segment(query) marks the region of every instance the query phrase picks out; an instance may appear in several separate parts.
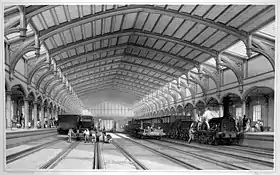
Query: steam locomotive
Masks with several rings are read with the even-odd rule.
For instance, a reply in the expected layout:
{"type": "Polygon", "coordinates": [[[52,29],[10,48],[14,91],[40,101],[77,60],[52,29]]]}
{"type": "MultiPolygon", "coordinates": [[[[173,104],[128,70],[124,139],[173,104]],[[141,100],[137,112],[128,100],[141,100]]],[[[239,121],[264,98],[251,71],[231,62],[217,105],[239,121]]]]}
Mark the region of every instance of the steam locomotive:
{"type": "MultiPolygon", "coordinates": [[[[231,144],[237,142],[241,139],[242,133],[237,131],[235,120],[231,117],[226,116],[219,118],[213,118],[209,120],[209,124],[210,128],[208,130],[204,123],[202,123],[201,127],[196,127],[194,134],[194,141],[198,142],[198,143],[215,145],[220,144],[231,144]]],[[[189,133],[190,127],[193,122],[190,118],[185,120],[178,119],[169,124],[165,123],[158,123],[154,126],[160,126],[165,134],[163,136],[168,138],[184,140],[189,140],[189,133]]],[[[132,136],[139,138],[139,134],[141,130],[140,127],[140,120],[134,120],[130,121],[126,127],[125,126],[125,131],[132,136]]],[[[152,125],[146,123],[145,128],[152,125]]]]}
{"type": "Polygon", "coordinates": [[[210,129],[206,130],[205,124],[202,124],[201,128],[197,128],[199,129],[194,133],[194,140],[200,143],[205,144],[210,144],[214,145],[223,144],[227,144],[238,143],[242,136],[242,133],[238,131],[235,121],[232,117],[222,117],[220,118],[213,118],[209,120],[209,123],[210,129]]]}

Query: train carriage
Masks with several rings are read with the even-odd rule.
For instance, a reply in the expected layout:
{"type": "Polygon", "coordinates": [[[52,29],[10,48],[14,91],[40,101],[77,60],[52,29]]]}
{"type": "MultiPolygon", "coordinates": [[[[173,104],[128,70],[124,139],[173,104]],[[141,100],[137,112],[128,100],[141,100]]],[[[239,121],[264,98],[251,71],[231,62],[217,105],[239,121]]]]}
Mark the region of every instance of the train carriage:
{"type": "Polygon", "coordinates": [[[162,129],[157,129],[151,128],[149,129],[139,129],[139,131],[137,133],[137,137],[142,139],[149,138],[161,139],[162,136],[166,135],[163,131],[162,129]]]}

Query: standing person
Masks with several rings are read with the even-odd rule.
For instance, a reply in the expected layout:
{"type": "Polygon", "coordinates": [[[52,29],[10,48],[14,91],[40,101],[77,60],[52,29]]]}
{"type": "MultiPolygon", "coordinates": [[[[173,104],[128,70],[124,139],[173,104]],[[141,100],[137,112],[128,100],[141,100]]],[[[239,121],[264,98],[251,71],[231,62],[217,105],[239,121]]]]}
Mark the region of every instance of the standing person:
{"type": "Polygon", "coordinates": [[[21,113],[20,118],[21,127],[24,128],[24,122],[25,124],[23,113],[21,113]]]}
{"type": "Polygon", "coordinates": [[[194,134],[197,129],[198,125],[198,122],[197,121],[193,121],[190,127],[189,132],[189,138],[188,143],[192,143],[191,142],[194,138],[194,134]]]}
{"type": "Polygon", "coordinates": [[[69,128],[68,135],[68,142],[72,142],[71,137],[72,139],[72,134],[74,134],[72,127],[70,130],[69,128]]]}
{"type": "Polygon", "coordinates": [[[89,142],[89,134],[90,134],[88,129],[87,128],[84,132],[85,138],[84,136],[85,142],[85,144],[88,140],[89,142]]]}
{"type": "Polygon", "coordinates": [[[76,140],[79,141],[80,140],[79,135],[79,129],[77,127],[76,132],[76,140]]]}
{"type": "Polygon", "coordinates": [[[247,120],[246,116],[245,114],[242,120],[243,122],[242,121],[243,125],[242,124],[243,127],[243,131],[247,130],[246,129],[246,125],[248,118],[247,120]]]}

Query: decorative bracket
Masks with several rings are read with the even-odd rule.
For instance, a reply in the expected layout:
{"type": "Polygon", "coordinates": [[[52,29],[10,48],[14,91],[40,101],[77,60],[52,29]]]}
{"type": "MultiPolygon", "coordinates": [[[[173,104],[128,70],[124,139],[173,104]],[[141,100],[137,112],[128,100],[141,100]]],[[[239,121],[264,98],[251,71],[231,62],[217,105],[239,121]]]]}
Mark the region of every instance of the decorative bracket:
{"type": "Polygon", "coordinates": [[[252,53],[251,52],[253,51],[258,53],[266,57],[271,64],[273,68],[274,71],[275,69],[275,53],[272,47],[271,47],[260,40],[253,37],[249,37],[250,42],[249,43],[249,48],[247,48],[247,55],[250,57],[252,53]]]}
{"type": "Polygon", "coordinates": [[[234,72],[240,85],[242,85],[243,84],[244,74],[243,61],[241,60],[231,58],[221,55],[219,55],[218,60],[218,64],[229,68],[234,72]]]}
{"type": "Polygon", "coordinates": [[[208,85],[206,81],[204,80],[208,80],[204,77],[201,78],[201,79],[195,74],[189,72],[190,79],[191,78],[193,79],[191,80],[198,84],[201,88],[203,93],[204,93],[204,95],[207,93],[208,89],[208,85]]]}
{"type": "Polygon", "coordinates": [[[220,75],[220,71],[219,71],[216,69],[210,66],[206,65],[200,65],[202,66],[203,74],[207,77],[211,78],[214,82],[216,84],[217,90],[218,91],[219,91],[221,86],[220,75]]]}

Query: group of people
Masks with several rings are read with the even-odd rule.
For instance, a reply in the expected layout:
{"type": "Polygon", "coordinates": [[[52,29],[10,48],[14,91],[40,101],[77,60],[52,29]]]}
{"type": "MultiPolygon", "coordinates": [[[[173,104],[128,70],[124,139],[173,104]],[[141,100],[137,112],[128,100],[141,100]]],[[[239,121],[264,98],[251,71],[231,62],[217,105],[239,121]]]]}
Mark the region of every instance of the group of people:
{"type": "MultiPolygon", "coordinates": [[[[48,121],[50,122],[46,121],[48,120],[44,121],[43,126],[41,125],[41,121],[38,120],[37,123],[37,128],[51,128],[52,126],[56,126],[57,128],[58,122],[56,119],[52,118],[48,121]]],[[[25,119],[23,114],[22,112],[19,116],[15,116],[12,120],[13,123],[15,123],[15,127],[18,128],[25,128],[25,119]]],[[[31,122],[30,120],[27,124],[28,128],[31,128],[32,127],[32,123],[34,123],[34,119],[33,118],[31,122]]]]}
{"type": "MultiPolygon", "coordinates": [[[[101,133],[98,129],[92,130],[94,129],[88,130],[90,129],[85,129],[83,133],[84,139],[84,143],[90,142],[95,143],[93,142],[98,142],[100,141],[100,137],[102,134],[103,138],[102,139],[104,143],[110,143],[112,140],[112,136],[109,134],[106,135],[106,133],[104,129],[101,133]]],[[[75,134],[74,129],[69,129],[68,134],[68,142],[72,142],[72,136],[77,135],[75,136],[79,137],[79,130],[77,129],[75,134]]]]}
{"type": "Polygon", "coordinates": [[[263,121],[259,120],[257,120],[252,126],[252,122],[250,118],[246,118],[246,116],[245,114],[242,121],[243,125],[243,131],[246,132],[263,132],[264,130],[264,125],[263,121]]]}

